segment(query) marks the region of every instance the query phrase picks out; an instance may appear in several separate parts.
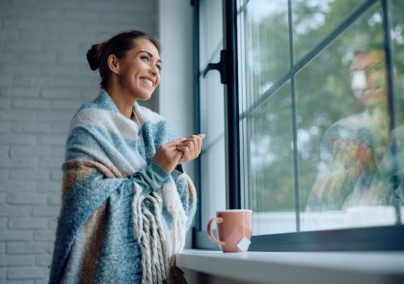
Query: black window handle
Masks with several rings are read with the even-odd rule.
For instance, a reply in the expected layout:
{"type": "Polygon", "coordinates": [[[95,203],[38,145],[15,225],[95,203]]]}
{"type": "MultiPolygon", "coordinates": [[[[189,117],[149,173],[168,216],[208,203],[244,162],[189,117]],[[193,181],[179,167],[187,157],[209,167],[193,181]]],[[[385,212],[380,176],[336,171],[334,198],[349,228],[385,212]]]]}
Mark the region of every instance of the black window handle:
{"type": "Polygon", "coordinates": [[[226,84],[228,83],[227,76],[227,67],[226,69],[227,63],[227,54],[226,50],[221,50],[220,57],[220,62],[216,63],[209,63],[203,73],[203,78],[205,78],[207,74],[210,70],[218,70],[220,73],[221,78],[221,82],[222,84],[226,84]]]}

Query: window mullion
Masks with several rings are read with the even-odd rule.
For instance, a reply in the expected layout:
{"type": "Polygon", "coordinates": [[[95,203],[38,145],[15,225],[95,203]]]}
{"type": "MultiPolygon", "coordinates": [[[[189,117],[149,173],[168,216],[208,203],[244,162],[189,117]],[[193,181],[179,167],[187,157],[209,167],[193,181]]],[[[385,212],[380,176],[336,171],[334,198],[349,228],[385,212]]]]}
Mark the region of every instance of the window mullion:
{"type": "MultiPolygon", "coordinates": [[[[200,98],[200,69],[199,35],[200,37],[199,28],[199,0],[192,0],[194,21],[193,25],[194,33],[193,41],[194,63],[194,129],[195,133],[200,133],[200,112],[200,105],[201,107],[200,98]]],[[[200,192],[201,186],[201,159],[199,156],[194,163],[195,170],[194,171],[194,182],[197,192],[197,196],[201,196],[200,192]]],[[[197,212],[195,218],[195,230],[200,232],[201,228],[201,204],[199,201],[197,204],[197,212]]]]}
{"type": "Polygon", "coordinates": [[[291,89],[292,111],[293,135],[293,145],[294,167],[294,175],[295,197],[295,203],[296,225],[296,231],[300,231],[300,212],[299,189],[298,161],[297,137],[296,108],[295,80],[295,75],[293,71],[294,61],[293,31],[292,6],[292,0],[288,0],[288,12],[289,34],[290,60],[291,78],[291,89]]]}
{"type": "MultiPolygon", "coordinates": [[[[394,133],[395,125],[394,92],[393,75],[393,62],[392,53],[390,32],[391,30],[390,25],[389,8],[389,4],[387,0],[382,0],[383,18],[384,40],[384,46],[386,66],[387,78],[387,90],[388,108],[390,123],[390,133],[394,133]]],[[[394,198],[393,203],[395,209],[396,219],[396,225],[401,225],[401,215],[400,208],[402,204],[399,194],[397,192],[400,182],[398,174],[400,167],[398,157],[397,143],[395,135],[391,135],[392,170],[393,198],[394,198]]]]}
{"type": "Polygon", "coordinates": [[[227,50],[228,58],[227,72],[229,81],[225,89],[225,94],[227,97],[227,141],[226,141],[228,157],[227,165],[228,183],[229,209],[241,209],[240,166],[240,157],[239,114],[238,82],[237,61],[237,15],[236,0],[225,0],[225,14],[224,20],[225,32],[224,39],[225,49],[227,50]]]}

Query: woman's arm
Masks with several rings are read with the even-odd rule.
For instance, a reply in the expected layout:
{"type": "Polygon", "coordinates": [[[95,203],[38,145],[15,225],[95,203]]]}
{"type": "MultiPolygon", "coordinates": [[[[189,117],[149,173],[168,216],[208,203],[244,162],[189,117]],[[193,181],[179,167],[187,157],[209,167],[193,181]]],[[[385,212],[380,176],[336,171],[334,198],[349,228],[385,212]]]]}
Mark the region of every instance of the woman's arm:
{"type": "MultiPolygon", "coordinates": [[[[154,162],[151,162],[150,165],[145,167],[138,171],[133,173],[131,177],[133,181],[137,183],[143,190],[141,195],[147,195],[161,187],[163,183],[169,176],[169,175],[164,169],[154,162]]],[[[182,166],[178,164],[176,168],[170,173],[174,180],[175,180],[183,173],[182,166]]]]}

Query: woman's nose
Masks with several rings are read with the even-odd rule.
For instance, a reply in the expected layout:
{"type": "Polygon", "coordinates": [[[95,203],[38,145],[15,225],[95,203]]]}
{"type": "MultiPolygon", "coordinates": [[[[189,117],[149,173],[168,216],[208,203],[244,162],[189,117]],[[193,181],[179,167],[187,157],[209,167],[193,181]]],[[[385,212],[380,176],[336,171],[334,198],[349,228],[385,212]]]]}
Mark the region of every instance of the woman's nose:
{"type": "Polygon", "coordinates": [[[155,67],[151,67],[149,71],[151,74],[156,75],[158,74],[158,70],[157,66],[153,66],[155,67]]]}
{"type": "Polygon", "coordinates": [[[366,76],[364,72],[362,71],[354,71],[352,77],[352,88],[355,89],[364,89],[366,86],[366,76]]]}

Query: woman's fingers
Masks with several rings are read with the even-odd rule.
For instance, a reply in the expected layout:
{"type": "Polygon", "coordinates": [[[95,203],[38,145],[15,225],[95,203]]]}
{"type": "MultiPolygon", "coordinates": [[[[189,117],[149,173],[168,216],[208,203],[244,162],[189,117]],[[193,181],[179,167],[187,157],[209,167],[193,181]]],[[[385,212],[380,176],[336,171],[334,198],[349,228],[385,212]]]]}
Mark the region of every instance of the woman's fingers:
{"type": "Polygon", "coordinates": [[[177,145],[177,149],[179,147],[192,147],[191,149],[197,148],[195,146],[195,139],[191,138],[187,138],[187,139],[177,145]]]}
{"type": "Polygon", "coordinates": [[[198,146],[197,150],[198,148],[197,155],[198,153],[198,157],[201,152],[202,142],[203,137],[200,137],[198,134],[197,138],[198,146]]]}
{"type": "Polygon", "coordinates": [[[341,158],[345,160],[348,159],[349,152],[347,151],[348,147],[348,143],[345,141],[344,141],[340,144],[340,148],[339,153],[341,158]]]}
{"type": "Polygon", "coordinates": [[[195,141],[192,139],[191,141],[184,143],[183,144],[181,147],[185,147],[189,150],[188,151],[185,155],[184,159],[186,159],[186,161],[190,161],[190,160],[194,159],[195,151],[195,141]]]}
{"type": "Polygon", "coordinates": [[[179,150],[175,150],[176,153],[174,154],[174,158],[176,162],[177,165],[178,163],[183,156],[184,154],[183,152],[179,150]]]}
{"type": "Polygon", "coordinates": [[[192,135],[186,139],[185,139],[178,143],[176,145],[177,150],[181,151],[184,153],[180,161],[180,163],[182,163],[190,161],[198,157],[201,152],[202,143],[202,139],[206,136],[203,134],[199,134],[197,135],[192,135]]]}
{"type": "Polygon", "coordinates": [[[333,145],[333,156],[336,158],[340,158],[338,157],[339,155],[340,145],[342,142],[342,141],[340,138],[338,141],[337,139],[333,145]]]}
{"type": "Polygon", "coordinates": [[[199,134],[201,135],[195,135],[191,136],[194,142],[195,150],[196,152],[196,156],[193,158],[195,158],[200,154],[202,145],[202,140],[204,136],[204,134],[199,134]]]}
{"type": "Polygon", "coordinates": [[[353,157],[355,156],[356,147],[355,142],[354,140],[349,140],[347,150],[346,148],[347,154],[348,155],[349,155],[353,157]]]}
{"type": "Polygon", "coordinates": [[[182,152],[183,152],[183,156],[182,157],[179,161],[178,163],[183,163],[189,161],[190,159],[189,160],[190,154],[190,149],[188,147],[182,146],[180,146],[176,148],[178,149],[178,150],[182,152]]]}
{"type": "Polygon", "coordinates": [[[334,144],[336,140],[335,139],[330,137],[331,138],[327,138],[328,142],[332,145],[334,144]]]}
{"type": "Polygon", "coordinates": [[[184,141],[186,139],[184,138],[180,138],[175,140],[174,140],[163,145],[164,146],[166,146],[168,148],[174,147],[178,144],[184,141]]]}
{"type": "Polygon", "coordinates": [[[368,148],[367,144],[365,143],[363,143],[360,148],[358,155],[358,159],[364,162],[365,160],[366,162],[366,152],[368,148]]]}
{"type": "Polygon", "coordinates": [[[195,159],[197,154],[198,148],[198,139],[196,137],[192,137],[190,142],[191,142],[189,146],[191,157],[191,159],[195,159]]]}
{"type": "Polygon", "coordinates": [[[167,173],[171,173],[174,168],[178,163],[178,159],[179,160],[182,158],[183,154],[182,152],[177,150],[176,147],[177,144],[184,140],[185,139],[179,139],[175,140],[160,146],[158,150],[156,152],[153,158],[153,162],[154,162],[161,166],[167,173]]]}

